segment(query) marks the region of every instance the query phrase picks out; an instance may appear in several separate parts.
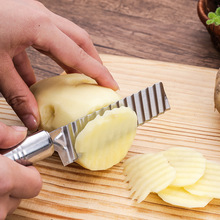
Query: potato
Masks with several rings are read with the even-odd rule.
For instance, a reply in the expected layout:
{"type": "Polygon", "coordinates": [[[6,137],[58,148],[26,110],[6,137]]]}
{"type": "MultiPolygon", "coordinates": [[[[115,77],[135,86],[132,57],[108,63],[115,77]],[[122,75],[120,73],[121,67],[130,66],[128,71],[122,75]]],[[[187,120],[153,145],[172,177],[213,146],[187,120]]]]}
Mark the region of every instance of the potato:
{"type": "Polygon", "coordinates": [[[133,193],[132,199],[137,199],[138,203],[142,202],[148,195],[151,192],[158,192],[164,189],[169,186],[176,176],[176,172],[174,168],[168,163],[168,161],[161,152],[154,154],[147,154],[137,155],[126,160],[124,164],[124,173],[126,176],[126,181],[129,182],[129,189],[131,189],[131,196],[133,193]]]}
{"type": "Polygon", "coordinates": [[[156,193],[165,201],[171,204],[188,208],[203,207],[207,205],[213,198],[220,198],[219,188],[220,180],[220,165],[207,161],[202,154],[192,149],[184,147],[174,147],[167,150],[155,154],[151,153],[149,154],[138,154],[126,160],[123,165],[124,169],[124,173],[126,176],[125,181],[128,182],[128,187],[130,190],[130,194],[133,200],[136,199],[138,203],[142,201],[152,192],[156,193]]]}
{"type": "Polygon", "coordinates": [[[75,120],[112,103],[120,99],[120,96],[114,91],[108,88],[102,87],[96,84],[96,82],[90,78],[82,74],[68,74],[64,75],[57,76],[40,81],[32,86],[31,89],[38,103],[40,115],[41,119],[40,128],[49,131],[51,131],[59,127],[67,124],[75,120]]]}
{"type": "Polygon", "coordinates": [[[201,153],[198,152],[190,148],[184,147],[174,147],[167,150],[163,153],[169,162],[171,166],[175,168],[176,172],[176,176],[175,180],[170,184],[173,186],[177,186],[179,187],[184,186],[191,185],[198,181],[203,175],[205,171],[206,164],[206,160],[201,153]]]}
{"type": "Polygon", "coordinates": [[[214,101],[215,107],[218,111],[220,114],[220,69],[219,69],[216,76],[215,86],[214,93],[214,101]]]}
{"type": "Polygon", "coordinates": [[[193,208],[204,207],[214,198],[210,197],[204,196],[199,196],[191,194],[184,189],[185,188],[179,187],[170,186],[165,189],[159,192],[158,191],[158,196],[162,198],[165,202],[178,206],[189,208],[193,208]]]}
{"type": "MultiPolygon", "coordinates": [[[[113,90],[99,86],[93,79],[81,74],[67,74],[59,76],[53,77],[39,82],[32,86],[31,89],[38,103],[41,119],[40,128],[50,131],[67,124],[114,102],[120,99],[120,96],[113,90]]],[[[76,151],[79,155],[79,158],[76,162],[88,169],[93,170],[103,170],[111,167],[122,160],[127,153],[131,145],[136,133],[137,121],[137,117],[134,111],[129,108],[122,107],[105,112],[103,116],[98,116],[93,120],[87,123],[85,127],[78,135],[75,140],[75,147],[76,151]]]]}
{"type": "Polygon", "coordinates": [[[137,123],[137,117],[134,111],[127,107],[114,108],[116,109],[106,111],[103,116],[98,116],[93,120],[87,123],[85,127],[78,135],[75,142],[75,147],[76,151],[79,155],[79,159],[75,162],[88,169],[93,170],[104,170],[109,168],[121,161],[127,153],[134,139],[136,133],[137,123]]]}
{"type": "Polygon", "coordinates": [[[220,164],[218,164],[212,161],[207,161],[207,163],[204,175],[194,184],[189,186],[184,187],[185,189],[186,190],[192,194],[198,195],[201,196],[206,196],[220,199],[220,164]]]}

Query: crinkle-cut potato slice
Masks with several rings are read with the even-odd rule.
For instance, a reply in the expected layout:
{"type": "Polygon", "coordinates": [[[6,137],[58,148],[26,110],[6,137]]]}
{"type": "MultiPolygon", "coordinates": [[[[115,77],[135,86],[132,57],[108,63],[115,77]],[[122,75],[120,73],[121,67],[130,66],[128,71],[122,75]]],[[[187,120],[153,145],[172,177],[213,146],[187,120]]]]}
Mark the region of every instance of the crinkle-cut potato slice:
{"type": "Polygon", "coordinates": [[[173,205],[189,208],[194,208],[205,207],[213,198],[205,196],[197,196],[192,194],[188,192],[182,187],[181,187],[170,186],[165,189],[159,192],[158,193],[159,197],[161,197],[164,201],[173,205]]]}
{"type": "Polygon", "coordinates": [[[174,167],[176,171],[176,176],[175,180],[171,183],[172,186],[176,186],[180,187],[189,185],[193,184],[200,179],[203,175],[205,171],[206,164],[206,160],[201,153],[197,152],[194,150],[189,148],[181,147],[173,147],[163,152],[164,155],[167,159],[172,167],[174,167]]]}
{"type": "Polygon", "coordinates": [[[124,164],[124,173],[126,176],[126,181],[129,182],[128,185],[131,190],[131,196],[133,193],[132,199],[137,199],[138,204],[145,199],[150,192],[158,192],[164,189],[171,184],[175,178],[176,172],[174,168],[169,164],[167,159],[163,155],[162,153],[157,153],[155,154],[149,154],[137,155],[128,159],[124,164]]]}
{"type": "Polygon", "coordinates": [[[203,176],[194,184],[189,186],[184,187],[186,190],[192,194],[198,195],[201,196],[207,196],[220,199],[220,164],[218,164],[212,161],[207,161],[206,166],[205,172],[203,176]]]}
{"type": "Polygon", "coordinates": [[[93,120],[87,123],[84,129],[80,132],[76,138],[75,145],[76,152],[80,155],[79,159],[75,162],[88,169],[93,170],[104,170],[109,168],[121,161],[126,155],[133,141],[136,134],[137,122],[137,117],[134,111],[127,107],[114,108],[116,109],[106,111],[103,116],[98,116],[93,120]]]}
{"type": "Polygon", "coordinates": [[[103,87],[98,85],[94,80],[82,74],[75,74],[71,74],[61,75],[42,80],[31,86],[31,90],[37,100],[40,114],[41,120],[40,128],[49,131],[53,130],[61,126],[65,125],[97,110],[119,100],[120,96],[114,91],[108,88],[103,87]]]}

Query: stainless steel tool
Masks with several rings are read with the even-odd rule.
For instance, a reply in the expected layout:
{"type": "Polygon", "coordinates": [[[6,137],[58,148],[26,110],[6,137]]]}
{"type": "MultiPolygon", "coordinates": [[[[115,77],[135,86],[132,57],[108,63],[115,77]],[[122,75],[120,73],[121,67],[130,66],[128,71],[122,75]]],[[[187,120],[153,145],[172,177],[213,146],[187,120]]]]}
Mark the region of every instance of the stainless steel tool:
{"type": "Polygon", "coordinates": [[[51,132],[41,131],[28,137],[20,144],[15,147],[9,152],[3,155],[21,164],[26,165],[30,165],[35,162],[42,160],[52,155],[56,151],[59,155],[64,166],[65,166],[77,160],[78,156],[76,151],[74,147],[75,139],[79,133],[85,127],[88,122],[92,120],[98,115],[103,115],[106,110],[109,110],[123,106],[129,107],[136,112],[137,116],[137,124],[141,125],[169,109],[170,107],[162,82],[159,82],[150,87],[142,90],[137,93],[127,97],[99,110],[57,129],[51,132]]]}

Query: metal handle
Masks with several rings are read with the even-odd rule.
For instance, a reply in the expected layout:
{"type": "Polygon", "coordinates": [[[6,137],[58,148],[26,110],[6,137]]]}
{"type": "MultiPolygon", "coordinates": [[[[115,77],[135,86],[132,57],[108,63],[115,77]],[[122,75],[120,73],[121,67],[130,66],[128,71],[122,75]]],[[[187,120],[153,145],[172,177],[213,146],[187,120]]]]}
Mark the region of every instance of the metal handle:
{"type": "Polygon", "coordinates": [[[18,145],[9,152],[3,155],[23,165],[27,166],[33,164],[33,163],[44,159],[50,156],[54,153],[54,149],[53,142],[51,138],[49,133],[45,131],[41,131],[39,132],[26,138],[22,143],[18,145]]]}

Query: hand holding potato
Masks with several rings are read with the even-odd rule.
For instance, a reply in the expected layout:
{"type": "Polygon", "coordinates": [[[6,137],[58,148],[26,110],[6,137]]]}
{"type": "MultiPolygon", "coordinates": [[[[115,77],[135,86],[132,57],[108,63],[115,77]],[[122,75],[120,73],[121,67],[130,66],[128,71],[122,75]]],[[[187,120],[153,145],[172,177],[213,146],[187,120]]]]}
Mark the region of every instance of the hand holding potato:
{"type": "MultiPolygon", "coordinates": [[[[117,90],[118,86],[107,69],[103,66],[99,56],[86,31],[82,29],[75,24],[53,13],[43,6],[40,2],[32,0],[0,0],[0,15],[1,13],[0,28],[0,91],[5,98],[28,129],[34,130],[38,127],[40,120],[37,103],[32,93],[30,92],[29,87],[36,82],[35,75],[25,50],[26,48],[31,47],[48,56],[56,62],[67,72],[81,72],[91,77],[96,80],[98,84],[117,90]]],[[[0,219],[4,219],[8,213],[12,212],[17,206],[22,198],[29,198],[37,195],[41,187],[41,179],[39,173],[32,167],[24,167],[0,155],[0,219]]],[[[26,135],[26,129],[15,127],[9,127],[0,123],[0,149],[12,147],[24,139],[26,135]]]]}
{"type": "Polygon", "coordinates": [[[101,85],[117,90],[118,86],[107,69],[102,64],[98,54],[89,37],[86,31],[82,29],[75,24],[53,13],[43,6],[40,2],[31,0],[2,0],[0,3],[0,12],[1,16],[0,27],[0,58],[1,62],[0,69],[0,91],[27,127],[32,130],[36,129],[39,123],[39,115],[36,101],[28,87],[35,82],[34,72],[31,66],[27,55],[25,49],[31,46],[41,52],[49,56],[68,72],[82,72],[96,80],[101,85]]]}

